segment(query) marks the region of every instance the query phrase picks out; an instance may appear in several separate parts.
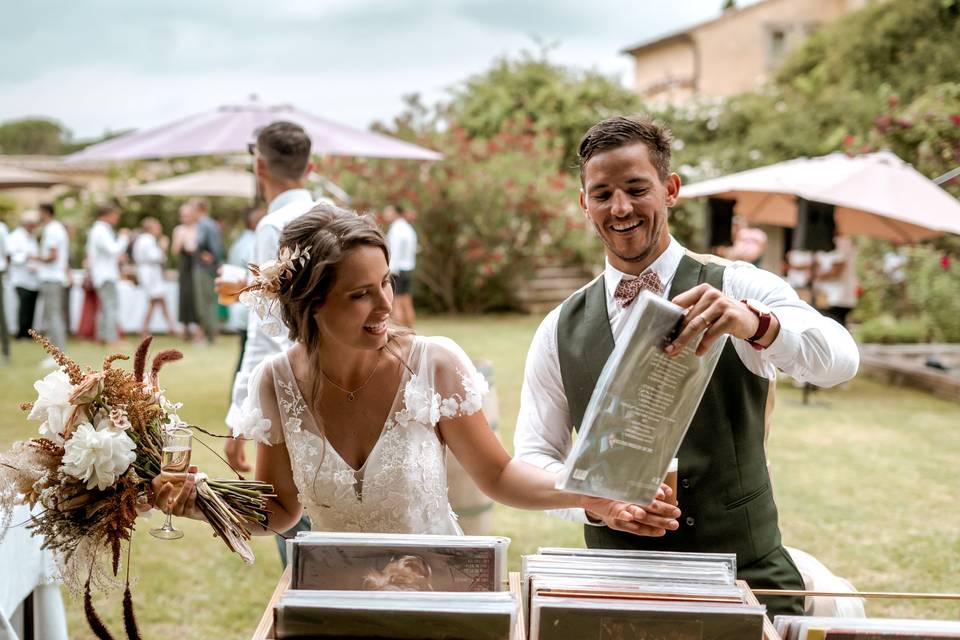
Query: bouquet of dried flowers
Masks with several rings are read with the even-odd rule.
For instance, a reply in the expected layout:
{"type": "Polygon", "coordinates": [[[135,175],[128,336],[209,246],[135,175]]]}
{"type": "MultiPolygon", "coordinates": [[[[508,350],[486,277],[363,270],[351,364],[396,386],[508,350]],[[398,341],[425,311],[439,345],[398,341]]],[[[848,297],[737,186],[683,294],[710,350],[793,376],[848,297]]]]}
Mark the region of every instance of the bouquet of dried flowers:
{"type": "MultiPolygon", "coordinates": [[[[60,367],[35,383],[38,400],[20,405],[30,420],[40,421],[39,438],[16,442],[8,452],[0,454],[0,537],[9,524],[14,504],[41,505],[42,509],[27,525],[53,553],[65,584],[75,594],[84,593],[86,616],[98,638],[111,638],[92,606],[91,591],[119,585],[118,574],[123,543],[127,544],[128,560],[124,606],[127,637],[138,638],[129,585],[129,546],[137,514],[137,503],[146,503],[151,479],[160,473],[163,430],[184,425],[176,413],[180,406],[167,400],[157,382],[162,366],[183,356],[174,348],[157,352],[149,372],[146,368],[151,337],[143,340],[136,353],[132,372],[112,366],[116,360],[129,359],[120,353],[106,357],[101,371],[81,367],[39,334],[31,332],[35,340],[53,357],[60,367]]],[[[267,522],[266,501],[274,489],[269,484],[239,479],[234,480],[198,480],[196,504],[218,537],[247,563],[254,561],[244,521],[267,522]]]]}

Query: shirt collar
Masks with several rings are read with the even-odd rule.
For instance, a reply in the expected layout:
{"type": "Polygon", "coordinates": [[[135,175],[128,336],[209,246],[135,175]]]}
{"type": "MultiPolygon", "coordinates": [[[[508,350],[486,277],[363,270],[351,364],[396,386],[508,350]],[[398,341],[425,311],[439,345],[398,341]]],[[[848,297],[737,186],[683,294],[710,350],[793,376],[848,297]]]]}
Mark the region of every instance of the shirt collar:
{"type": "Polygon", "coordinates": [[[312,200],[310,193],[307,189],[301,188],[295,188],[283,192],[278,195],[270,202],[267,213],[271,213],[293,202],[304,200],[312,200]]]}
{"type": "MultiPolygon", "coordinates": [[[[669,245],[643,273],[655,272],[664,286],[667,292],[684,253],[683,247],[671,235],[669,245]]],[[[612,299],[617,286],[622,278],[633,279],[638,276],[626,274],[611,265],[609,259],[605,259],[604,279],[608,299],[612,299]]]]}

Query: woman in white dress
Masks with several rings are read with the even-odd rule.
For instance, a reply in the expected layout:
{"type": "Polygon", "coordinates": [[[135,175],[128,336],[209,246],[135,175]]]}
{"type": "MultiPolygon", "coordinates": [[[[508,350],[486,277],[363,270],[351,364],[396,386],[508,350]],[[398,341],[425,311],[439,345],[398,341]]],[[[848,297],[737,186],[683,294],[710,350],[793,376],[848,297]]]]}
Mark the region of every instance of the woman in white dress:
{"type": "Polygon", "coordinates": [[[162,235],[162,226],[157,218],[147,217],[142,220],[142,231],[138,236],[132,248],[132,256],[136,266],[138,284],[147,297],[147,306],[143,323],[142,336],[150,334],[149,325],[155,309],[159,308],[167,325],[168,332],[174,331],[176,327],[173,322],[165,298],[164,268],[166,261],[167,238],[162,235]]]}
{"type": "MultiPolygon", "coordinates": [[[[258,278],[263,296],[254,308],[261,315],[275,302],[295,346],[263,362],[251,378],[242,435],[258,441],[256,478],[274,486],[277,497],[270,502],[269,530],[283,531],[295,524],[305,509],[315,530],[447,534],[461,533],[448,502],[444,456],[448,446],[482,491],[498,502],[524,509],[556,509],[583,507],[593,514],[614,516],[655,536],[677,528],[677,509],[660,499],[647,507],[568,493],[554,488],[555,475],[510,457],[490,428],[480,408],[485,382],[461,349],[450,339],[415,335],[388,327],[393,295],[384,236],[368,218],[323,203],[287,225],[280,241],[280,260],[262,266],[258,278]]],[[[155,479],[156,502],[174,513],[195,516],[193,478],[189,473],[181,489],[173,485],[175,478],[162,475],[155,479]]]]}

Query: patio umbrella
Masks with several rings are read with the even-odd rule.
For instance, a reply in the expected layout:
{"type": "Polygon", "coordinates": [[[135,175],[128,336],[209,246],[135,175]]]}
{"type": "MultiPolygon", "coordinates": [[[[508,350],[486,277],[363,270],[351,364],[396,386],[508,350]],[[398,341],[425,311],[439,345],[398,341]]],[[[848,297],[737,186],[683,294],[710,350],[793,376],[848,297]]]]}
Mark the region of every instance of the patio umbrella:
{"type": "Polygon", "coordinates": [[[254,175],[248,171],[225,168],[215,168],[141,184],[126,190],[127,196],[153,195],[179,197],[203,196],[214,197],[221,196],[251,199],[255,194],[254,175]]]}
{"type": "Polygon", "coordinates": [[[68,157],[68,160],[124,160],[246,153],[248,143],[254,140],[256,130],[272,122],[281,120],[293,122],[302,126],[311,138],[313,154],[323,155],[426,160],[442,160],[442,154],[383,134],[350,127],[305,112],[288,105],[267,105],[252,101],[241,105],[227,105],[154,128],[130,133],[89,147],[68,157]]]}
{"type": "Polygon", "coordinates": [[[736,200],[735,212],[753,223],[792,227],[797,225],[797,197],[835,205],[835,219],[838,232],[843,235],[861,235],[901,242],[911,242],[950,233],[960,234],[960,202],[891,152],[880,152],[853,157],[838,152],[821,157],[796,159],[681,187],[680,198],[686,199],[710,196],[736,200]]]}
{"type": "Polygon", "coordinates": [[[34,187],[46,187],[61,184],[68,184],[68,182],[57,176],[49,174],[7,166],[0,166],[0,189],[8,189],[34,187]]]}

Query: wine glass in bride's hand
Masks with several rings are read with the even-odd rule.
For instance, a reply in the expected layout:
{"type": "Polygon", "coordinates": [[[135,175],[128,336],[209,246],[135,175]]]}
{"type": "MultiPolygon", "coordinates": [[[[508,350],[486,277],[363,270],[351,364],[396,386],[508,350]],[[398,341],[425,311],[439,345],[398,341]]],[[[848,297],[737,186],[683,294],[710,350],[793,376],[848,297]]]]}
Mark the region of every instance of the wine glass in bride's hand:
{"type": "MultiPolygon", "coordinates": [[[[189,467],[191,451],[192,433],[189,429],[178,427],[165,431],[163,439],[161,465],[161,471],[170,474],[174,474],[185,477],[189,467]]],[[[165,521],[162,527],[151,529],[149,534],[161,539],[169,540],[182,538],[184,534],[181,530],[175,529],[172,524],[171,513],[167,511],[165,521]]]]}

